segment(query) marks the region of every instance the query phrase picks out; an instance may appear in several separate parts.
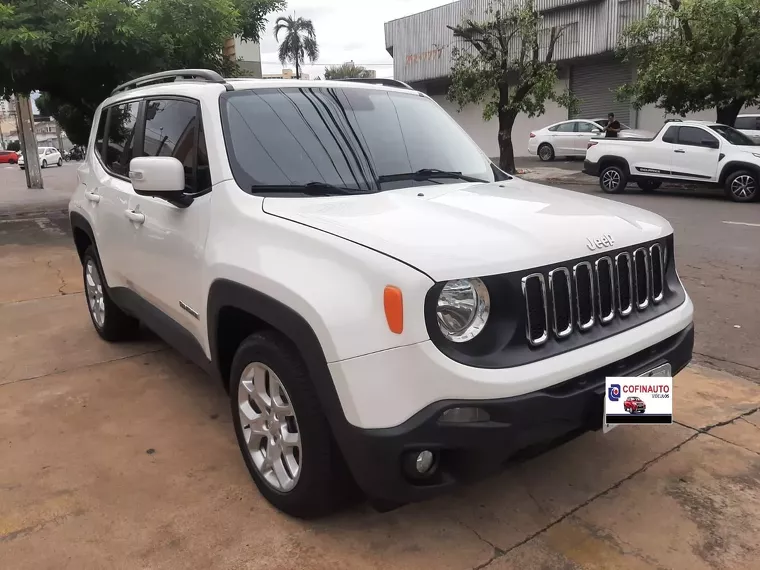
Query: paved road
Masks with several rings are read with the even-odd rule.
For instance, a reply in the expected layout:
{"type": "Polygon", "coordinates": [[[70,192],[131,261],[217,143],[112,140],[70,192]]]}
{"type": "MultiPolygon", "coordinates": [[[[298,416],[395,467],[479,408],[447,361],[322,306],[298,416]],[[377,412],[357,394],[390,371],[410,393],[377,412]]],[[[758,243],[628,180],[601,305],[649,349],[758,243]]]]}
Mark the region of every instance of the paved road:
{"type": "Polygon", "coordinates": [[[678,271],[694,302],[697,333],[695,350],[698,361],[760,382],[760,305],[758,293],[760,288],[760,203],[738,204],[726,200],[720,191],[709,189],[690,193],[676,189],[661,190],[651,194],[644,194],[633,188],[623,195],[603,195],[597,184],[589,185],[567,185],[568,190],[596,195],[637,206],[656,212],[669,220],[675,229],[675,252],[678,271]]]}
{"type": "Polygon", "coordinates": [[[26,188],[25,172],[16,165],[0,165],[0,216],[6,216],[34,212],[48,212],[56,210],[62,210],[67,207],[69,199],[77,184],[77,175],[76,171],[81,162],[69,162],[60,167],[53,166],[42,170],[44,190],[26,188]]]}

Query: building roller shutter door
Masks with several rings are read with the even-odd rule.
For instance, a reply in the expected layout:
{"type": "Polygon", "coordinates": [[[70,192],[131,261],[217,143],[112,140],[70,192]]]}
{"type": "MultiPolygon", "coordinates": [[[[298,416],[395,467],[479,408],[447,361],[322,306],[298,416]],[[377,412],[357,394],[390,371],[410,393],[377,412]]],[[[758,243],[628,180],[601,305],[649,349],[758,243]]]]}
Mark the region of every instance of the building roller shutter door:
{"type": "Polygon", "coordinates": [[[615,89],[632,81],[632,71],[629,65],[618,62],[593,63],[572,66],[570,86],[572,91],[580,101],[579,112],[572,118],[606,118],[609,112],[614,112],[617,119],[622,123],[632,126],[630,122],[630,104],[615,100],[615,89]]]}

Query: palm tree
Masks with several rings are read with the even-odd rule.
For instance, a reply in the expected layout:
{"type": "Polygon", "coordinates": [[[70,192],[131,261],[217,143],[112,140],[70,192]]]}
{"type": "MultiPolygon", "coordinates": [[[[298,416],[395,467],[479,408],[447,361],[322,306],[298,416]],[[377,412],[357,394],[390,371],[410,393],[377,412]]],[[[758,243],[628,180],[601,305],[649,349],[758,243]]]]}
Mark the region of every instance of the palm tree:
{"type": "Polygon", "coordinates": [[[325,69],[325,79],[334,79],[357,78],[365,79],[374,77],[373,72],[360,65],[357,65],[352,61],[336,66],[331,66],[325,69]]]}
{"type": "Polygon", "coordinates": [[[306,57],[312,63],[318,58],[319,50],[312,21],[300,17],[296,19],[290,16],[279,16],[276,21],[274,30],[275,39],[279,41],[278,36],[280,31],[285,30],[286,35],[279,47],[278,54],[280,62],[285,65],[286,61],[294,61],[296,70],[296,78],[300,80],[300,68],[304,63],[306,57]]]}

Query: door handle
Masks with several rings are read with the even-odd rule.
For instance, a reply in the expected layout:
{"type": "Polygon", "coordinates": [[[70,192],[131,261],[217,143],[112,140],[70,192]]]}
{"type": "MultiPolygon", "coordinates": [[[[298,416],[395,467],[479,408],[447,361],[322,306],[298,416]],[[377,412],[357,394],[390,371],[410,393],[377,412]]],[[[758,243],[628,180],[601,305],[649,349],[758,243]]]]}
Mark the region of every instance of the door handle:
{"type": "Polygon", "coordinates": [[[98,194],[92,191],[88,190],[87,189],[84,193],[87,200],[91,202],[98,203],[100,203],[99,202],[101,198],[98,194]]]}
{"type": "Polygon", "coordinates": [[[686,152],[685,150],[681,149],[677,149],[673,151],[676,153],[680,153],[682,154],[686,152]]]}
{"type": "Polygon", "coordinates": [[[145,214],[141,213],[134,210],[125,210],[125,216],[131,221],[138,224],[141,224],[145,222],[145,214]]]}

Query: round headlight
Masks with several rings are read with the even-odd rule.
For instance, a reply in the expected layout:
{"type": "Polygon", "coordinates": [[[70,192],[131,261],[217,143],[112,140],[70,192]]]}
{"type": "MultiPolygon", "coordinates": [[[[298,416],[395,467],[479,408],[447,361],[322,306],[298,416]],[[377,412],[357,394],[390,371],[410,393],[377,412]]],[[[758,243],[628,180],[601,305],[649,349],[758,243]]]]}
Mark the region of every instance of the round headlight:
{"type": "Polygon", "coordinates": [[[437,320],[441,331],[446,338],[457,343],[469,341],[480,333],[486,324],[490,310],[490,300],[487,288],[480,279],[461,279],[447,282],[441,291],[437,304],[437,320]]]}

